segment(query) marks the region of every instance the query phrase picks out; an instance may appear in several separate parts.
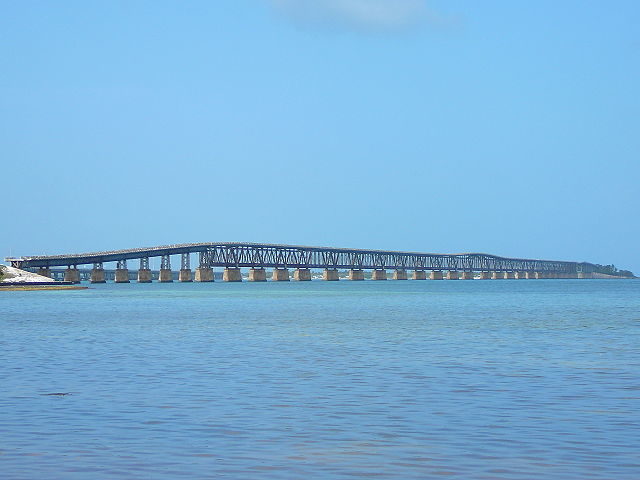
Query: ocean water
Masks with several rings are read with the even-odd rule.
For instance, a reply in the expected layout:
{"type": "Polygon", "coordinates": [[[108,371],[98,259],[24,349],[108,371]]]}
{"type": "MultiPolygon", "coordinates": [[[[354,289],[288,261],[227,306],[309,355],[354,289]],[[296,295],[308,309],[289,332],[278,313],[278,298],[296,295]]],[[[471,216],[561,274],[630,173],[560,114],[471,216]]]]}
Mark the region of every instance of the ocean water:
{"type": "Polygon", "coordinates": [[[270,479],[435,478],[490,479],[640,479],[640,280],[478,280],[474,281],[432,281],[170,284],[98,285],[84,291],[0,292],[0,477],[8,479],[165,479],[188,478],[270,479]]]}

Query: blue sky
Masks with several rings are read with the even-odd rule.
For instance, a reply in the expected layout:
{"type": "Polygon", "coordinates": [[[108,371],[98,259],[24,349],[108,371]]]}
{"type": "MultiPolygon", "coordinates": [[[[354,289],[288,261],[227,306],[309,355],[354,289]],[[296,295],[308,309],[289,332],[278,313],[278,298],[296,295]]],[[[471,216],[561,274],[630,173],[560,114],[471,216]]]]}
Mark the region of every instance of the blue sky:
{"type": "Polygon", "coordinates": [[[509,256],[613,263],[640,273],[638,211],[640,126],[638,1],[541,1],[303,0],[27,2],[1,1],[0,134],[4,228],[0,240],[1,256],[89,251],[199,241],[247,241],[439,252],[477,251],[509,256]]]}

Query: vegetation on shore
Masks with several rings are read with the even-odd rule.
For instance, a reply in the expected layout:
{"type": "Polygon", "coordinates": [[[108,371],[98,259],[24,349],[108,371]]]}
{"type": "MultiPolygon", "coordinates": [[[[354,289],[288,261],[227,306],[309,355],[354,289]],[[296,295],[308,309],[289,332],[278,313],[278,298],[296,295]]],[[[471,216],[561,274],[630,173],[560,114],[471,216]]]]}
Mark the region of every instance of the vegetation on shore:
{"type": "Polygon", "coordinates": [[[598,273],[616,276],[624,277],[635,278],[635,276],[632,271],[626,270],[618,270],[613,264],[609,265],[605,265],[595,264],[595,272],[598,273]]]}
{"type": "Polygon", "coordinates": [[[11,284],[4,286],[0,286],[0,291],[41,291],[64,290],[78,290],[89,289],[85,286],[67,285],[40,285],[18,284],[11,284]]]}

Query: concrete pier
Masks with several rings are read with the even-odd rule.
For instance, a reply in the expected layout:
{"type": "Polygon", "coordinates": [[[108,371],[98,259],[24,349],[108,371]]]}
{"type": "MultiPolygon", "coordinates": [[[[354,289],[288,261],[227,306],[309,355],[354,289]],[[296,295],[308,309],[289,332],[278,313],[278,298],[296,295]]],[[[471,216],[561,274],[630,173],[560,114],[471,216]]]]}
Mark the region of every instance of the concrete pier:
{"type": "Polygon", "coordinates": [[[527,272],[523,271],[517,271],[515,274],[515,278],[518,279],[524,279],[528,278],[527,276],[527,272]]]}
{"type": "Polygon", "coordinates": [[[427,277],[426,272],[427,271],[421,270],[416,270],[413,272],[412,279],[415,280],[426,280],[427,277]]]}
{"type": "Polygon", "coordinates": [[[75,268],[69,268],[65,271],[64,276],[64,282],[80,283],[80,276],[79,271],[75,268]]]}
{"type": "Polygon", "coordinates": [[[515,279],[515,272],[504,272],[504,279],[515,279]]]}
{"type": "Polygon", "coordinates": [[[457,271],[448,271],[447,274],[447,280],[458,280],[459,278],[459,272],[457,271]]]}
{"type": "Polygon", "coordinates": [[[338,271],[337,269],[324,269],[323,274],[323,280],[328,281],[337,281],[339,280],[339,276],[338,271]]]}
{"type": "Polygon", "coordinates": [[[433,280],[443,280],[443,273],[442,271],[434,270],[430,272],[430,279],[433,280]]]}
{"type": "Polygon", "coordinates": [[[462,271],[461,274],[460,278],[463,280],[472,280],[474,279],[474,275],[472,271],[462,271]]]}
{"type": "Polygon", "coordinates": [[[36,273],[39,275],[46,277],[51,278],[51,272],[49,268],[43,267],[45,268],[39,268],[36,273]]]}
{"type": "Polygon", "coordinates": [[[252,282],[267,282],[266,271],[264,268],[250,268],[249,271],[248,276],[248,280],[252,282]]]}
{"type": "Polygon", "coordinates": [[[491,279],[496,280],[503,279],[505,278],[504,273],[504,272],[493,271],[491,275],[491,279]]]}
{"type": "Polygon", "coordinates": [[[482,280],[486,280],[491,278],[491,276],[490,272],[486,271],[481,271],[479,275],[479,279],[482,280]]]}
{"type": "Polygon", "coordinates": [[[240,268],[234,267],[226,267],[223,272],[223,281],[228,282],[242,282],[242,277],[240,268]]]}
{"type": "Polygon", "coordinates": [[[213,282],[214,278],[213,269],[206,267],[197,267],[195,273],[195,282],[213,282]]]}
{"type": "Polygon", "coordinates": [[[537,278],[536,273],[538,272],[528,271],[526,273],[526,278],[529,279],[535,279],[537,278]]]}
{"type": "Polygon", "coordinates": [[[392,275],[393,280],[408,280],[407,271],[403,269],[396,269],[393,273],[393,277],[392,275]]]}
{"type": "Polygon", "coordinates": [[[349,271],[349,280],[356,281],[363,281],[364,279],[364,271],[362,270],[353,269],[349,271]]]}
{"type": "Polygon", "coordinates": [[[168,283],[173,282],[173,278],[172,271],[169,269],[160,269],[159,272],[158,281],[162,283],[168,283]]]}
{"type": "Polygon", "coordinates": [[[152,281],[152,273],[150,269],[146,268],[144,269],[139,269],[137,275],[137,282],[140,283],[151,283],[152,281]]]}
{"type": "Polygon", "coordinates": [[[382,269],[373,269],[371,279],[374,280],[387,280],[387,277],[386,270],[382,269]]]}
{"type": "Polygon", "coordinates": [[[591,279],[593,278],[593,274],[590,272],[578,272],[577,274],[577,278],[580,279],[591,279]]]}
{"type": "Polygon", "coordinates": [[[90,274],[90,283],[106,283],[105,274],[104,269],[98,268],[93,268],[90,274]]]}
{"type": "Polygon", "coordinates": [[[294,280],[299,281],[311,281],[311,273],[310,269],[304,268],[299,268],[294,271],[294,280]]]}
{"type": "Polygon", "coordinates": [[[115,277],[114,279],[115,283],[130,283],[129,276],[129,272],[127,268],[117,268],[115,271],[115,277]]]}
{"type": "Polygon", "coordinates": [[[272,281],[290,281],[290,278],[288,269],[274,268],[273,272],[272,273],[272,281]]]}
{"type": "Polygon", "coordinates": [[[533,278],[538,279],[544,279],[545,277],[545,276],[544,272],[532,272],[534,276],[533,277],[533,278]]]}

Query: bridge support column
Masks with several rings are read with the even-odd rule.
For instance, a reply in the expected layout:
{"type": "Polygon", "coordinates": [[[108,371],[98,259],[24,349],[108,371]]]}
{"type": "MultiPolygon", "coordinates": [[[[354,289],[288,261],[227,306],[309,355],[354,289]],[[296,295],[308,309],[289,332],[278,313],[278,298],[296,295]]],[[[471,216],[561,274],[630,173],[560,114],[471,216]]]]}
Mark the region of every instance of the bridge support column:
{"type": "Polygon", "coordinates": [[[195,282],[214,282],[214,276],[213,269],[208,267],[198,267],[195,271],[195,282]]]}
{"type": "Polygon", "coordinates": [[[337,281],[339,280],[339,276],[338,271],[337,269],[324,269],[323,274],[323,280],[328,281],[337,281]]]}
{"type": "Polygon", "coordinates": [[[140,259],[140,264],[137,276],[137,283],[152,283],[152,273],[149,267],[149,257],[144,257],[140,259]]]}
{"type": "Polygon", "coordinates": [[[37,274],[46,277],[51,278],[51,272],[49,268],[45,267],[42,267],[37,270],[37,274]]]}
{"type": "Polygon", "coordinates": [[[459,278],[459,272],[457,271],[448,271],[447,274],[447,280],[458,280],[459,278]]]}
{"type": "Polygon", "coordinates": [[[223,281],[228,282],[242,282],[242,277],[240,268],[236,267],[226,267],[223,272],[223,281]]]}
{"type": "Polygon", "coordinates": [[[166,283],[173,282],[173,276],[171,270],[170,259],[170,255],[161,255],[161,266],[159,272],[159,276],[158,281],[162,283],[166,283]]]}
{"type": "Polygon", "coordinates": [[[299,281],[311,281],[311,273],[310,269],[306,268],[299,268],[294,271],[293,277],[294,275],[294,280],[299,281]]]}
{"type": "Polygon", "coordinates": [[[515,279],[515,272],[511,271],[506,271],[508,272],[504,272],[504,279],[515,279]]]}
{"type": "Polygon", "coordinates": [[[182,253],[181,256],[181,268],[179,272],[179,278],[178,276],[180,282],[192,282],[193,280],[192,276],[192,272],[190,268],[190,253],[182,253]]]}
{"type": "Polygon", "coordinates": [[[359,269],[351,269],[349,272],[349,280],[356,281],[363,281],[364,279],[364,271],[359,269]]]}
{"type": "Polygon", "coordinates": [[[515,274],[515,278],[518,279],[526,279],[527,277],[527,272],[523,271],[517,271],[515,274]]]}
{"type": "Polygon", "coordinates": [[[273,272],[272,273],[272,281],[290,281],[290,278],[288,269],[284,268],[274,268],[273,272]]]}
{"type": "Polygon", "coordinates": [[[90,274],[90,283],[106,283],[105,274],[102,263],[95,263],[92,270],[90,274]]]}
{"type": "Polygon", "coordinates": [[[374,269],[372,272],[371,280],[387,280],[387,276],[386,271],[385,269],[374,269]]]}
{"type": "Polygon", "coordinates": [[[64,274],[64,282],[80,283],[80,277],[79,272],[77,268],[74,264],[73,269],[70,265],[67,269],[64,274]]]}
{"type": "Polygon", "coordinates": [[[461,277],[459,277],[463,280],[472,280],[474,279],[474,275],[472,271],[464,271],[462,272],[461,273],[461,277]]]}
{"type": "Polygon", "coordinates": [[[253,282],[265,282],[267,281],[266,274],[266,270],[263,268],[250,268],[249,270],[248,277],[248,281],[253,282]]]}
{"type": "Polygon", "coordinates": [[[527,271],[526,274],[526,278],[529,279],[534,279],[538,278],[537,276],[537,272],[529,271],[527,271]]]}
{"type": "Polygon", "coordinates": [[[115,274],[115,278],[114,279],[115,283],[130,283],[129,276],[129,272],[127,267],[126,260],[117,261],[117,263],[115,274]]]}
{"type": "Polygon", "coordinates": [[[443,280],[443,272],[441,271],[434,270],[430,272],[430,279],[433,280],[443,280]]]}
{"type": "Polygon", "coordinates": [[[499,271],[495,271],[491,273],[491,279],[496,280],[503,279],[505,278],[504,273],[504,272],[499,271]]]}
{"type": "Polygon", "coordinates": [[[577,274],[577,278],[580,279],[591,279],[593,278],[593,274],[590,272],[578,272],[577,274]]]}
{"type": "Polygon", "coordinates": [[[407,280],[408,278],[406,270],[402,269],[396,269],[393,274],[393,280],[407,280]]]}
{"type": "Polygon", "coordinates": [[[413,280],[426,280],[427,277],[426,272],[427,271],[421,270],[414,270],[412,277],[413,280]]]}
{"type": "Polygon", "coordinates": [[[490,272],[486,271],[481,271],[479,274],[479,279],[482,280],[486,280],[491,278],[491,276],[490,272]]]}

